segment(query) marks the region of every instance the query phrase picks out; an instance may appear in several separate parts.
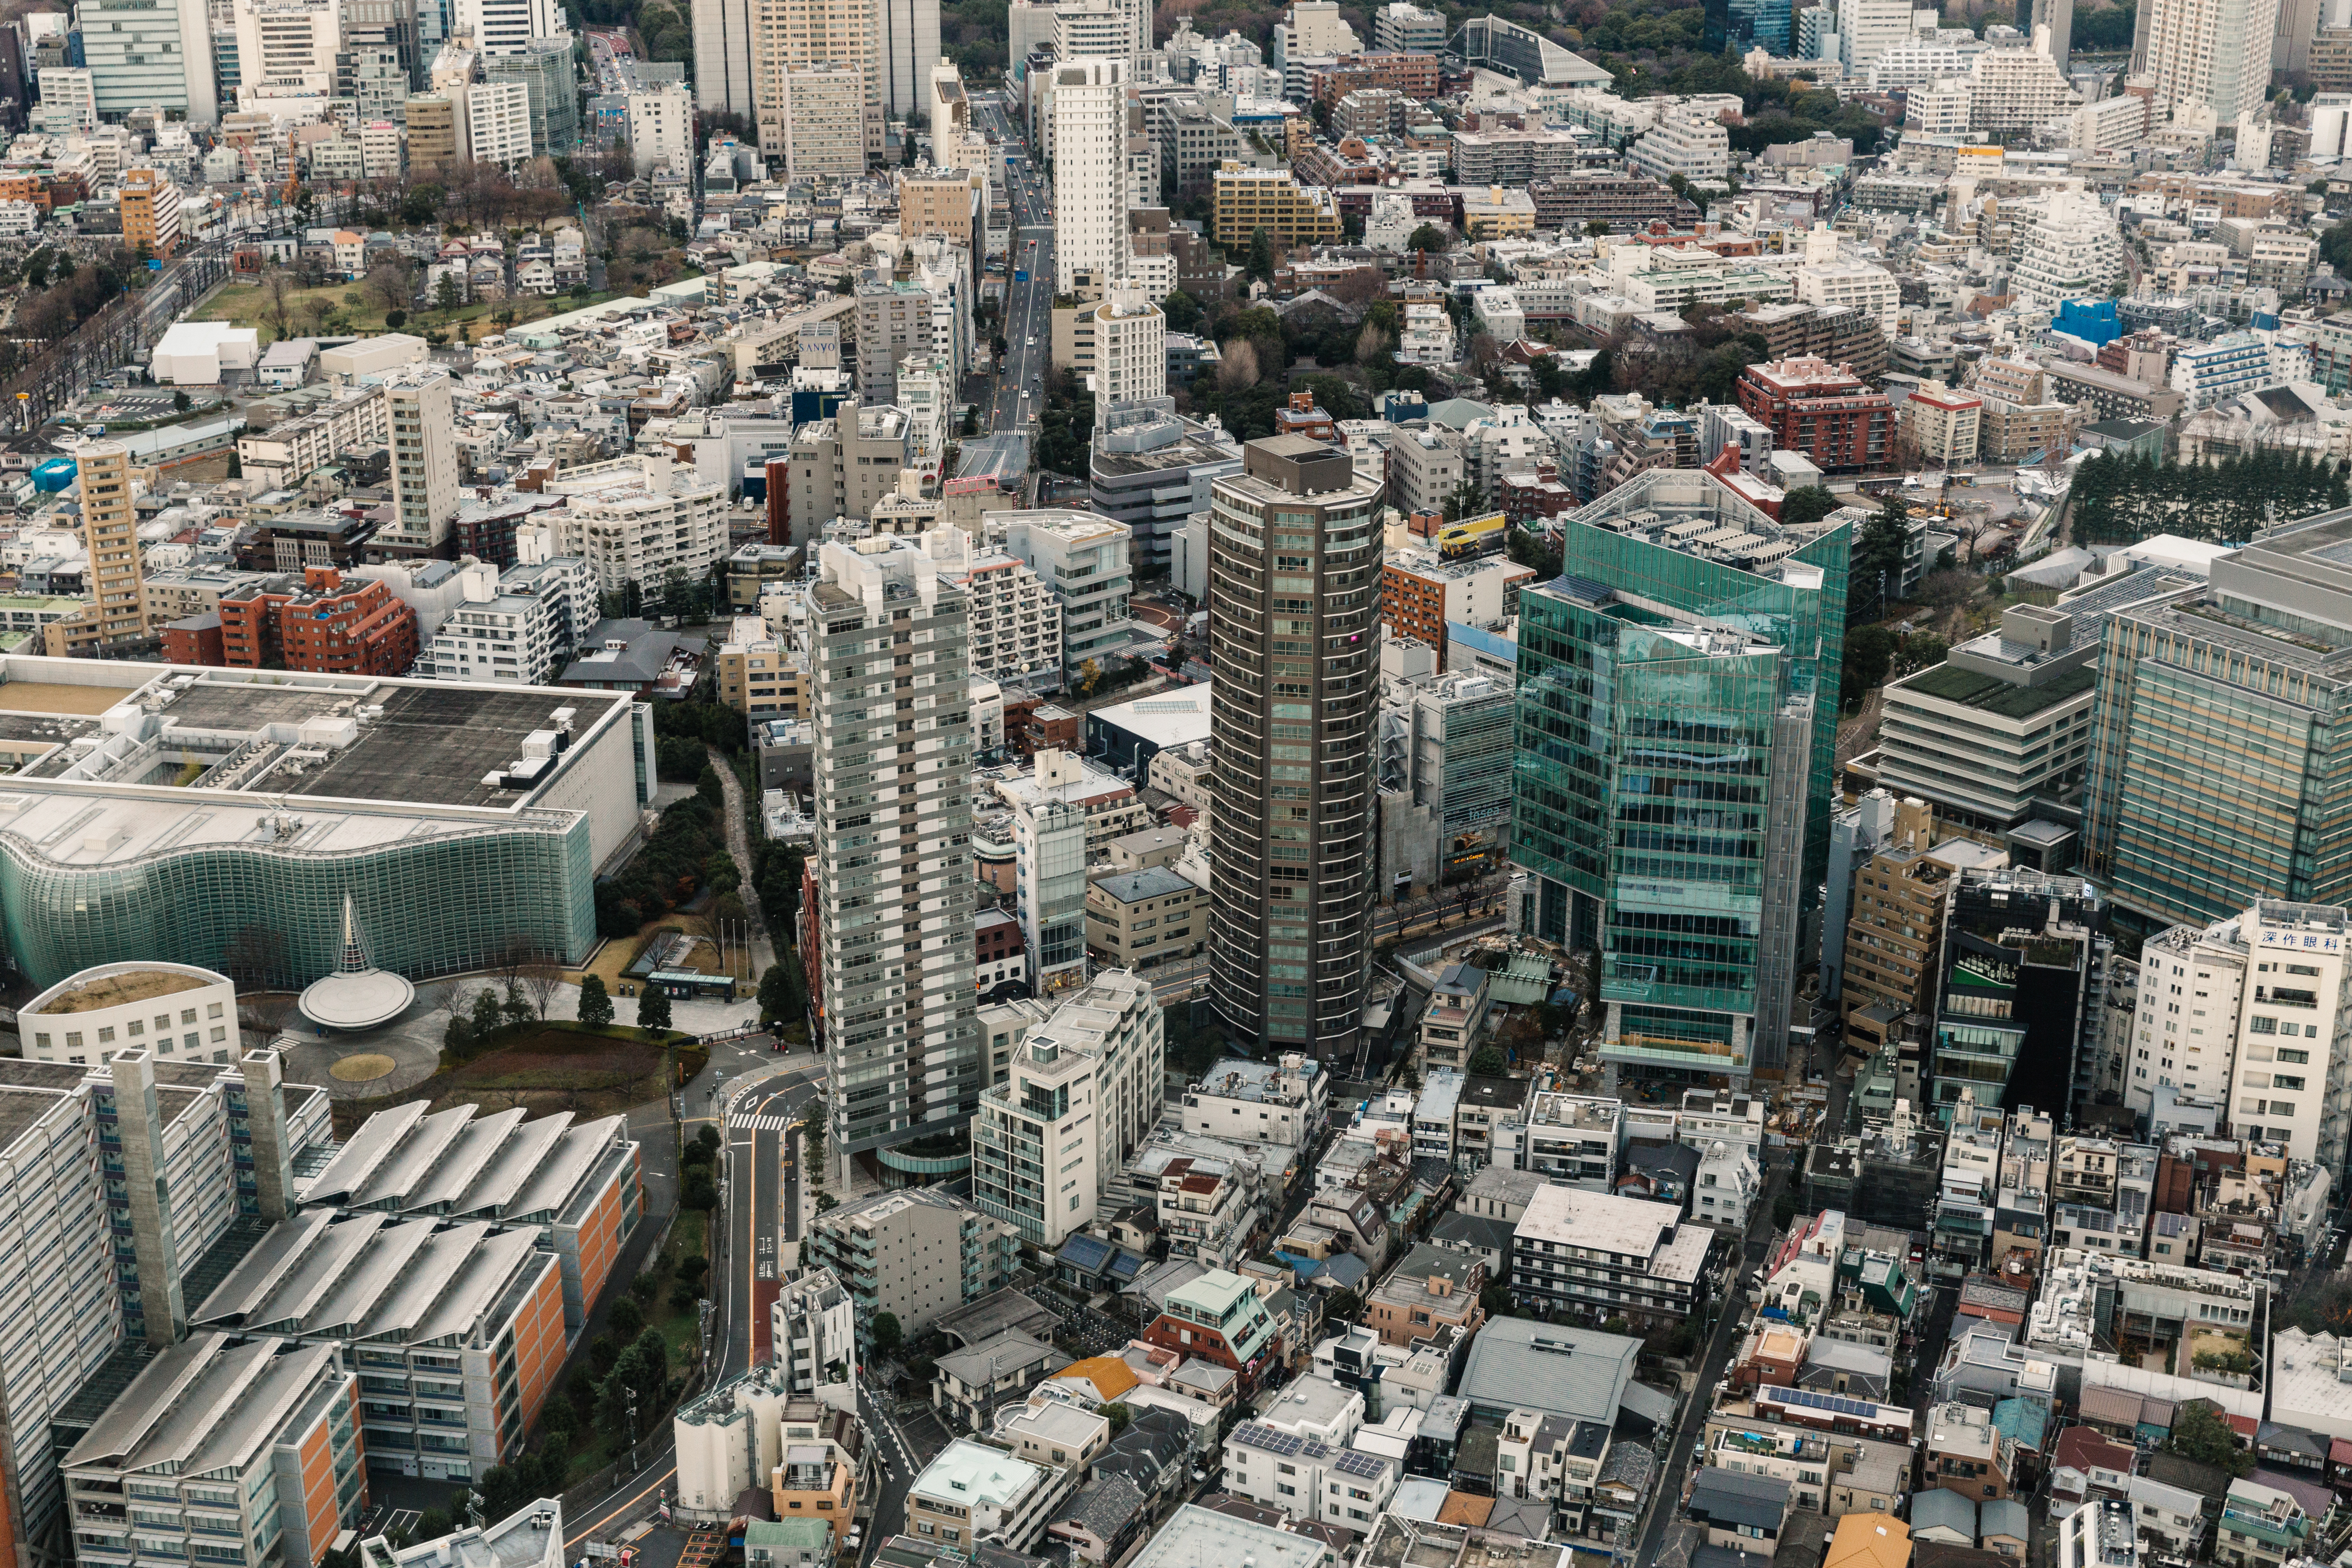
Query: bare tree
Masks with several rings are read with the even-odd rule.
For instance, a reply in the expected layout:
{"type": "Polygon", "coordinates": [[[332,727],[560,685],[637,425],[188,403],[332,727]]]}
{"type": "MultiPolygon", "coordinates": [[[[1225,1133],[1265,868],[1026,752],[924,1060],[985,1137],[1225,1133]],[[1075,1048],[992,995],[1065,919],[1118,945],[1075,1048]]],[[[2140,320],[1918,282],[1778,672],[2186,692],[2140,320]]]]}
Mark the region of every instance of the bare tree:
{"type": "Polygon", "coordinates": [[[366,279],[367,287],[387,309],[406,310],[414,296],[408,263],[403,258],[381,264],[370,271],[366,279]]]}
{"type": "Polygon", "coordinates": [[[1391,346],[1391,339],[1377,323],[1367,322],[1359,335],[1354,351],[1354,361],[1360,365],[1369,365],[1391,346]]]}
{"type": "Polygon", "coordinates": [[[278,1035],[294,1005],[295,997],[284,993],[257,993],[239,998],[238,1014],[241,1031],[253,1034],[266,1042],[278,1035]]]}
{"type": "Polygon", "coordinates": [[[1258,356],[1250,340],[1238,337],[1230,341],[1223,347],[1217,375],[1219,389],[1226,392],[1245,390],[1256,384],[1260,378],[1258,356]]]}
{"type": "Polygon", "coordinates": [[[524,972],[534,964],[540,957],[537,946],[527,937],[516,932],[505,940],[488,967],[497,981],[502,996],[522,994],[524,972]]]}
{"type": "Polygon", "coordinates": [[[546,1020],[550,1007],[562,984],[563,969],[542,953],[536,953],[518,970],[517,977],[521,994],[531,1005],[535,1014],[542,1023],[546,1020]]]}
{"type": "Polygon", "coordinates": [[[289,297],[291,281],[284,268],[273,267],[266,276],[264,285],[267,300],[263,313],[266,321],[273,327],[279,342],[290,336],[290,310],[289,297]]]}

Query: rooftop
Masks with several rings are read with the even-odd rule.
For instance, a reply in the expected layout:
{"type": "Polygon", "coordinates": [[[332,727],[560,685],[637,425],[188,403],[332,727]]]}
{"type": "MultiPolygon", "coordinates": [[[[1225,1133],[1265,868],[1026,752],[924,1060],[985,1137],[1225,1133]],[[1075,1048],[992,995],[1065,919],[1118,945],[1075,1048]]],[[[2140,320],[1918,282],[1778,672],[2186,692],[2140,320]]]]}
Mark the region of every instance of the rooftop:
{"type": "Polygon", "coordinates": [[[56,1016],[95,1011],[203,988],[214,984],[227,984],[226,977],[202,971],[176,967],[110,965],[70,979],[27,1005],[22,1012],[56,1016]]]}
{"type": "Polygon", "coordinates": [[[1002,1450],[961,1438],[945,1448],[911,1483],[909,1492],[967,1508],[979,1504],[1002,1505],[1019,1497],[1042,1481],[1041,1469],[1002,1450]]]}

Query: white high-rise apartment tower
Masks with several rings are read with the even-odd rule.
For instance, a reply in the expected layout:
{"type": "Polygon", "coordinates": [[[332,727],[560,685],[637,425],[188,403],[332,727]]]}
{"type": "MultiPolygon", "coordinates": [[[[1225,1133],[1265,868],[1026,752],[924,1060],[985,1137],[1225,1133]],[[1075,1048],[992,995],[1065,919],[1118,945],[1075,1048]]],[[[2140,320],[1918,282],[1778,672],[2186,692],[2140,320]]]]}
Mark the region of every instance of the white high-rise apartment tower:
{"type": "Polygon", "coordinates": [[[2289,1157],[2339,1170],[2347,1152],[2347,1112],[2352,1112],[2352,923],[2342,907],[2261,900],[2243,914],[2203,929],[2175,926],[2146,943],[2124,1071],[2125,1104],[2162,1119],[2174,1094],[2221,1100],[2231,1131],[2248,1139],[2282,1144],[2289,1157]]]}
{"type": "Polygon", "coordinates": [[[1835,11],[1840,56],[1849,75],[1867,75],[1870,67],[1881,54],[1911,37],[1914,31],[1914,0],[1842,0],[1835,11]]]}
{"type": "Polygon", "coordinates": [[[752,46],[753,5],[751,0],[693,0],[691,22],[695,48],[695,86],[697,107],[707,111],[740,115],[750,121],[756,114],[753,89],[752,46]]]}
{"type": "Polygon", "coordinates": [[[2210,108],[2217,127],[2231,127],[2253,116],[2265,101],[2270,77],[2273,43],[2277,31],[2280,0],[2147,0],[2140,16],[2132,70],[2151,77],[2157,98],[2182,108],[2210,108]]]}
{"type": "Polygon", "coordinates": [[[321,99],[335,96],[338,54],[343,45],[339,0],[236,0],[235,13],[241,84],[247,98],[313,97],[321,99]]]}
{"type": "MultiPolygon", "coordinates": [[[[878,162],[883,150],[883,76],[879,18],[876,0],[765,0],[751,13],[752,89],[762,156],[787,162],[788,173],[854,171],[878,162]],[[862,88],[856,121],[849,120],[841,73],[855,73],[862,88]],[[804,92],[803,78],[822,79],[814,91],[804,92]],[[858,133],[845,137],[854,124],[858,133]]],[[[935,23],[931,55],[919,62],[926,68],[938,58],[935,23]]]]}
{"type": "Polygon", "coordinates": [[[387,384],[385,395],[395,517],[376,534],[376,542],[386,547],[428,554],[446,541],[462,500],[454,436],[450,377],[436,366],[418,375],[387,384]]]}
{"type": "Polygon", "coordinates": [[[951,1131],[971,1117],[985,1082],[973,982],[973,874],[969,867],[971,735],[967,595],[910,537],[886,535],[821,547],[820,581],[810,595],[810,647],[816,725],[826,739],[815,760],[816,852],[811,860],[833,1149],[844,1155],[951,1131]]]}
{"type": "Polygon", "coordinates": [[[1094,58],[1059,64],[1054,68],[1055,257],[1057,293],[1073,292],[1076,275],[1083,270],[1106,286],[1124,278],[1129,247],[1126,218],[1126,153],[1128,61],[1094,58]]]}
{"type": "Polygon", "coordinates": [[[926,76],[940,57],[940,0],[874,0],[882,105],[886,114],[896,117],[926,108],[926,76]]]}

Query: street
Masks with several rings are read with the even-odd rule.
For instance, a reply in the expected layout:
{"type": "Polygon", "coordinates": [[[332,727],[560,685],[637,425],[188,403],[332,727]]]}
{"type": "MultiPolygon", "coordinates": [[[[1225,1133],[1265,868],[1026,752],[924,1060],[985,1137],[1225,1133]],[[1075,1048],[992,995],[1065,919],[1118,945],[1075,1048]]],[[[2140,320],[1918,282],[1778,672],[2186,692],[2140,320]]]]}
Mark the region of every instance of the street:
{"type": "Polygon", "coordinates": [[[1774,1205],[1790,1173],[1786,1152],[1775,1161],[1754,1208],[1751,1224],[1736,1265],[1728,1271],[1728,1287],[1715,1303],[1719,1313],[1693,1390],[1673,1432],[1652,1499],[1651,1510],[1632,1561],[1639,1564],[1675,1568],[1688,1562],[1692,1548],[1705,1543],[1705,1531],[1680,1515],[1681,1500],[1696,1442],[1723,1380],[1733,1349],[1732,1339],[1741,1317],[1741,1304],[1735,1294],[1739,1280],[1762,1262],[1776,1235],[1771,1223],[1774,1205]]]}
{"type": "Polygon", "coordinates": [[[1013,223],[1001,331],[1007,345],[1004,362],[997,367],[997,386],[989,412],[989,428],[1010,431],[1036,420],[1044,402],[1043,375],[1050,355],[1051,313],[1055,278],[1054,230],[1051,226],[1051,194],[998,96],[975,94],[973,101],[982,127],[1007,147],[1022,149],[1007,160],[1005,181],[1013,223]]]}

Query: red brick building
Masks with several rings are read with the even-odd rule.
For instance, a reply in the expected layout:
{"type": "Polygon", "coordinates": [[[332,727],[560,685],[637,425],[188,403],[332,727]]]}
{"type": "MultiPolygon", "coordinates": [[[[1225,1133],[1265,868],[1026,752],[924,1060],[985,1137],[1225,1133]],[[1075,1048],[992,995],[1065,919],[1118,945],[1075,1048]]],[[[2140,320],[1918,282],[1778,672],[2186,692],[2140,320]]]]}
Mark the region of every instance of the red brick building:
{"type": "Polygon", "coordinates": [[[1313,393],[1297,392],[1290,395],[1287,406],[1275,411],[1276,432],[1276,436],[1300,436],[1342,447],[1347,444],[1332,416],[1319,405],[1313,393]]]}
{"type": "Polygon", "coordinates": [[[1851,373],[1848,367],[1809,355],[1751,364],[1743,369],[1736,387],[1739,407],[1772,430],[1776,448],[1798,451],[1825,472],[1885,468],[1893,458],[1895,418],[1890,399],[1851,373]]]}
{"type": "Polygon", "coordinates": [[[419,628],[415,612],[379,580],[345,584],[334,567],[307,567],[299,591],[253,586],[225,593],[219,603],[221,663],[236,668],[278,668],[305,672],[392,676],[405,673],[419,653],[419,628]]]}
{"type": "Polygon", "coordinates": [[[226,662],[223,648],[222,620],[218,614],[207,614],[169,622],[162,631],[163,656],[167,662],[223,668],[226,662]]]}

